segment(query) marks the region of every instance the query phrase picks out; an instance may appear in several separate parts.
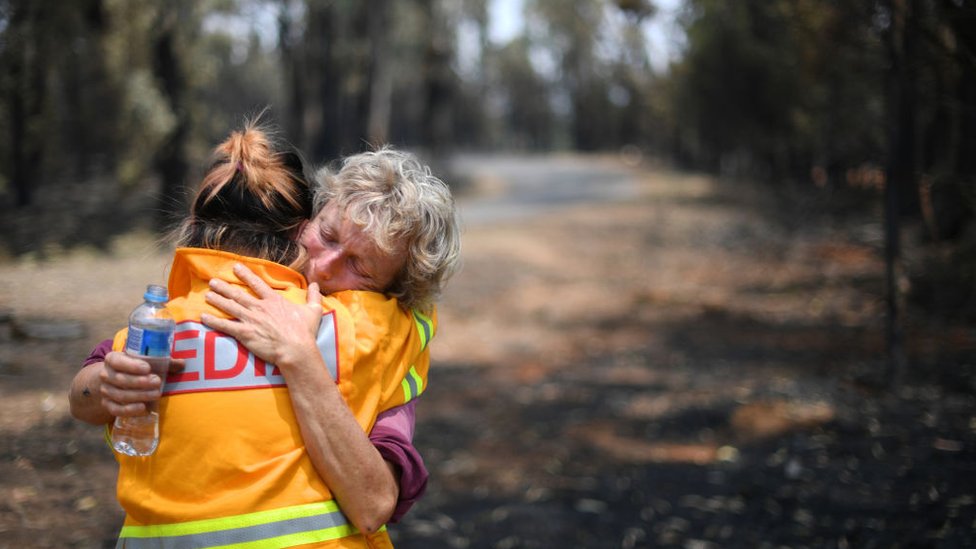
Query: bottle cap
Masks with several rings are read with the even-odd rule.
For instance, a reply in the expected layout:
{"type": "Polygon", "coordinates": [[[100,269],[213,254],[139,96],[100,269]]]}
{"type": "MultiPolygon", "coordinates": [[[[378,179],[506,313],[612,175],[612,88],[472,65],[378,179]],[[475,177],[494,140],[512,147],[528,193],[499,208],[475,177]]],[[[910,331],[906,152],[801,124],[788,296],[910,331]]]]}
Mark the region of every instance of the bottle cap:
{"type": "Polygon", "coordinates": [[[166,287],[159,285],[148,285],[144,296],[144,300],[155,303],[164,303],[168,301],[168,292],[166,287]]]}

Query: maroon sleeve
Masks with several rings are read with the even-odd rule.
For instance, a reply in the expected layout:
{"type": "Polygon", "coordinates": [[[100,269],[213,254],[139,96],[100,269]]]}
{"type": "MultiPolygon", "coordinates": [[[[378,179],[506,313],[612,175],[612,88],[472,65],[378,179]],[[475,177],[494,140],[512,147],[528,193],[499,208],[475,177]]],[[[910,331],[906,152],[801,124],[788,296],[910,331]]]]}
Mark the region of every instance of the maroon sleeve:
{"type": "Polygon", "coordinates": [[[397,523],[425,492],[429,475],[421,456],[412,443],[415,424],[415,400],[380,414],[369,435],[370,440],[385,460],[393,464],[399,476],[399,498],[390,523],[397,523]]]}
{"type": "Polygon", "coordinates": [[[103,362],[106,356],[112,349],[113,340],[108,339],[99,343],[91,352],[87,359],[84,361],[82,366],[84,367],[97,362],[103,362]]]}

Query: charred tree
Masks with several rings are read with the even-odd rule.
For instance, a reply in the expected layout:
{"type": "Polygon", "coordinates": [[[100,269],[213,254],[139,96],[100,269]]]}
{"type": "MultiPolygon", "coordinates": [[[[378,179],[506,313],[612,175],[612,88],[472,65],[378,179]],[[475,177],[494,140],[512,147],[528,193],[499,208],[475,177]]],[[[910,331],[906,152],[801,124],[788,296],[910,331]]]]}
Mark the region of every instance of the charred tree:
{"type": "Polygon", "coordinates": [[[885,258],[887,315],[886,332],[888,362],[887,371],[889,383],[897,388],[906,373],[907,359],[905,352],[902,314],[904,301],[901,289],[901,244],[900,240],[901,220],[911,205],[909,196],[917,196],[915,169],[916,131],[916,93],[915,82],[919,0],[892,0],[890,28],[887,35],[890,66],[887,85],[888,147],[885,193],[885,258]]]}
{"type": "Polygon", "coordinates": [[[161,178],[157,226],[164,229],[174,222],[183,212],[183,190],[190,166],[186,149],[191,128],[190,109],[188,103],[188,82],[183,58],[178,48],[180,26],[184,24],[184,11],[190,9],[182,2],[166,3],[162,4],[151,46],[153,72],[157,79],[164,96],[175,119],[175,125],[155,154],[154,165],[161,178]]]}

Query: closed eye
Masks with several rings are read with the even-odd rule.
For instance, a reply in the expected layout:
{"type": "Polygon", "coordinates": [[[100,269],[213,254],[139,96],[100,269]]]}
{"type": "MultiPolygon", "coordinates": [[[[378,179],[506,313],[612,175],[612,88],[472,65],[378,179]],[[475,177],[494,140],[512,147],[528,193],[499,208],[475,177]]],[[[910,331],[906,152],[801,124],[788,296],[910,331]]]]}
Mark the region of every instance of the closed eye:
{"type": "Polygon", "coordinates": [[[331,230],[327,228],[323,228],[320,232],[320,237],[323,243],[330,244],[335,244],[337,241],[334,234],[331,230]]]}
{"type": "Polygon", "coordinates": [[[369,281],[372,281],[373,277],[366,268],[362,261],[357,257],[350,257],[349,260],[350,270],[356,275],[369,281]]]}

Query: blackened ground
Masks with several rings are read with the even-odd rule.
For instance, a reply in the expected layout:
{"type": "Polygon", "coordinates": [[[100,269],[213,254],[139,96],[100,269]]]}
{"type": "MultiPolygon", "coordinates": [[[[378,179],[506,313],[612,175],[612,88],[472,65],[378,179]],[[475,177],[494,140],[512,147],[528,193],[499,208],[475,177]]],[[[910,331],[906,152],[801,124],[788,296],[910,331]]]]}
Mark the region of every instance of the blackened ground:
{"type": "MultiPolygon", "coordinates": [[[[776,196],[747,185],[658,170],[633,169],[637,193],[500,217],[481,210],[464,234],[465,267],[444,295],[429,387],[420,401],[416,442],[432,473],[428,492],[401,524],[389,526],[397,548],[711,547],[976,547],[976,326],[912,308],[904,321],[909,364],[902,383],[890,387],[885,357],[881,220],[877,208],[836,209],[838,197],[794,191],[776,196]]],[[[115,245],[111,256],[74,254],[60,262],[0,264],[0,303],[11,312],[0,335],[0,547],[111,547],[122,519],[114,497],[114,462],[97,428],[77,424],[66,415],[66,386],[80,358],[126,314],[146,282],[161,278],[167,256],[136,238],[115,245]],[[86,335],[51,339],[17,329],[29,320],[67,317],[86,335]]],[[[906,268],[911,279],[930,263],[909,230],[906,234],[906,268]]],[[[476,180],[472,193],[500,192],[505,182],[476,180]]],[[[608,159],[586,159],[588,169],[626,170],[608,159]]],[[[853,195],[853,203],[881,202],[876,195],[853,195]]],[[[568,159],[553,159],[564,172],[572,169],[568,159]]],[[[518,166],[507,165],[497,173],[518,173],[518,166]]]]}

